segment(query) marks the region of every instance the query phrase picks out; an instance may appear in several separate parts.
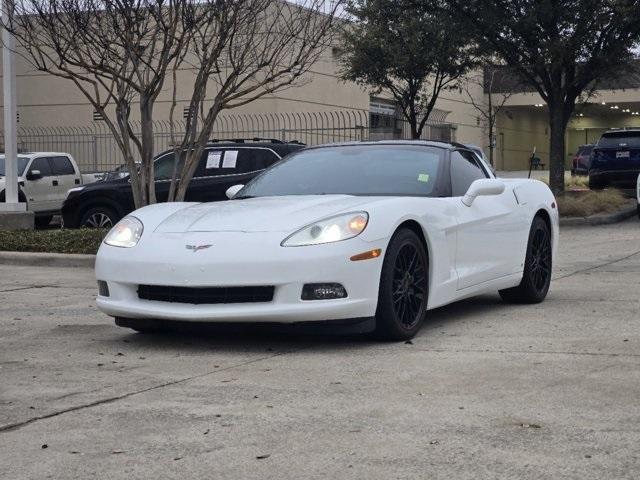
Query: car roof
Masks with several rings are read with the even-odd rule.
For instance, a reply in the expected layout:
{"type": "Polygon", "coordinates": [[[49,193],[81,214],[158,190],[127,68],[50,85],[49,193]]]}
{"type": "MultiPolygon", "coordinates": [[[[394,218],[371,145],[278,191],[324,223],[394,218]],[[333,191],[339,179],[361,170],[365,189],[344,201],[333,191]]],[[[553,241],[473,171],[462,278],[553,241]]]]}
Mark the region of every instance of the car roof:
{"type": "MultiPolygon", "coordinates": [[[[16,154],[20,157],[24,157],[33,158],[41,156],[70,156],[70,154],[63,152],[19,152],[16,154]]],[[[0,157],[4,158],[5,154],[4,152],[0,153],[0,157]]]]}
{"type": "Polygon", "coordinates": [[[461,149],[471,150],[469,147],[457,142],[449,142],[425,140],[380,140],[376,141],[356,141],[332,143],[308,147],[307,149],[327,148],[331,147],[352,146],[365,146],[388,145],[414,145],[434,147],[452,150],[463,148],[461,149]]]}

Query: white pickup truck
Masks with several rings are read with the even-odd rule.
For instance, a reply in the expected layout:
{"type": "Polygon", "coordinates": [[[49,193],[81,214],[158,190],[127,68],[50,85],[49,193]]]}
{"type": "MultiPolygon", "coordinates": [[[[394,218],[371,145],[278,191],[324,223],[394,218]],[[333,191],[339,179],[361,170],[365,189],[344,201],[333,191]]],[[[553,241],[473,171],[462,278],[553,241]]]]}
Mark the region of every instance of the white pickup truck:
{"type": "MultiPolygon", "coordinates": [[[[35,213],[35,222],[37,226],[48,225],[54,215],[59,213],[67,194],[68,190],[83,184],[95,182],[100,178],[94,174],[81,174],[77,164],[71,155],[66,153],[46,152],[39,152],[35,153],[24,153],[18,154],[18,162],[19,202],[27,202],[27,209],[35,213]]],[[[5,201],[5,158],[3,153],[0,157],[0,202],[5,201]]]]}

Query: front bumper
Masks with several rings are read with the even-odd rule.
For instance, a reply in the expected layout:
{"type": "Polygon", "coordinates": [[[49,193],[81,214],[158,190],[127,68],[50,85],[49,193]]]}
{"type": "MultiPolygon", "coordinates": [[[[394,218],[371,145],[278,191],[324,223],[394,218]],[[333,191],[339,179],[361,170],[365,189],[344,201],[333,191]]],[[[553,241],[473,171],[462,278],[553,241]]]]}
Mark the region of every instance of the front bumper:
{"type": "Polygon", "coordinates": [[[603,186],[611,186],[627,190],[636,189],[637,179],[640,173],[640,169],[614,170],[602,170],[590,169],[589,174],[590,180],[603,186]]]}
{"type": "Polygon", "coordinates": [[[387,247],[379,242],[368,243],[360,238],[329,244],[304,247],[281,247],[280,243],[286,235],[281,232],[271,233],[244,233],[240,232],[167,234],[153,232],[142,239],[136,247],[125,249],[102,245],[96,260],[96,278],[108,284],[109,296],[98,296],[97,305],[102,312],[115,317],[189,321],[194,322],[257,322],[292,323],[374,317],[376,309],[382,257],[356,262],[350,261],[351,256],[373,249],[387,247]],[[273,301],[258,303],[218,304],[199,305],[138,299],[137,289],[140,284],[185,287],[210,287],[275,286],[273,301]],[[307,283],[341,283],[349,294],[345,299],[301,301],[302,287],[307,283]],[[197,252],[184,248],[188,245],[213,245],[197,252]]]}

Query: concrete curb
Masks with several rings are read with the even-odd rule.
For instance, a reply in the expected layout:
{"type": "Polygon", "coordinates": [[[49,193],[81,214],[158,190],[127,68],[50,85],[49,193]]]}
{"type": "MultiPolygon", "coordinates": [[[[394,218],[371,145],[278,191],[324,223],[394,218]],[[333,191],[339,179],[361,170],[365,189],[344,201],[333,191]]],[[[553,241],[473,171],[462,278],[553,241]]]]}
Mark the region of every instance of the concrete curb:
{"type": "Polygon", "coordinates": [[[618,212],[611,214],[605,214],[595,215],[588,217],[578,217],[560,218],[560,226],[592,226],[614,224],[623,221],[636,215],[637,211],[637,206],[626,208],[618,212]]]}
{"type": "Polygon", "coordinates": [[[0,265],[31,266],[56,267],[87,268],[93,268],[95,263],[95,255],[68,254],[50,253],[14,252],[0,252],[0,265]]]}

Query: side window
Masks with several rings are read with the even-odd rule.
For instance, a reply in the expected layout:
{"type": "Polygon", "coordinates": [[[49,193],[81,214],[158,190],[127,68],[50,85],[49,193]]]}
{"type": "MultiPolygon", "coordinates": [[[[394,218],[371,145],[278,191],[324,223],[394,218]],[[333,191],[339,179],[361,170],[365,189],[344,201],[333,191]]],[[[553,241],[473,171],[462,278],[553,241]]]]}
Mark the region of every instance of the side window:
{"type": "Polygon", "coordinates": [[[451,154],[451,171],[452,197],[464,196],[470,186],[475,180],[487,178],[486,174],[475,158],[470,152],[462,151],[456,151],[451,154]]]}
{"type": "Polygon", "coordinates": [[[37,158],[33,161],[29,170],[30,172],[36,170],[40,171],[41,177],[48,177],[53,175],[48,158],[42,157],[41,158],[37,158]]]}
{"type": "Polygon", "coordinates": [[[280,159],[273,151],[266,149],[259,149],[255,151],[255,157],[254,170],[260,170],[269,167],[280,159]]]}
{"type": "Polygon", "coordinates": [[[239,148],[237,149],[229,148],[227,149],[210,149],[205,152],[200,165],[200,175],[211,176],[242,174],[264,169],[280,159],[275,153],[268,149],[248,148],[239,148]]]}
{"type": "Polygon", "coordinates": [[[251,172],[257,170],[256,165],[258,161],[258,153],[260,150],[247,149],[243,149],[239,151],[236,165],[236,169],[235,173],[241,174],[251,172]]]}
{"type": "MultiPolygon", "coordinates": [[[[155,180],[171,180],[173,174],[174,164],[174,160],[175,156],[173,152],[164,155],[156,159],[154,166],[154,176],[155,180]]],[[[180,172],[180,167],[178,167],[178,172],[180,172]]]]}
{"type": "Polygon", "coordinates": [[[67,157],[59,156],[57,157],[51,157],[50,161],[52,169],[54,175],[75,175],[75,170],[70,160],[67,157]]]}
{"type": "Polygon", "coordinates": [[[204,151],[203,156],[194,176],[217,176],[223,174],[222,169],[224,150],[220,149],[208,149],[204,151]]]}

